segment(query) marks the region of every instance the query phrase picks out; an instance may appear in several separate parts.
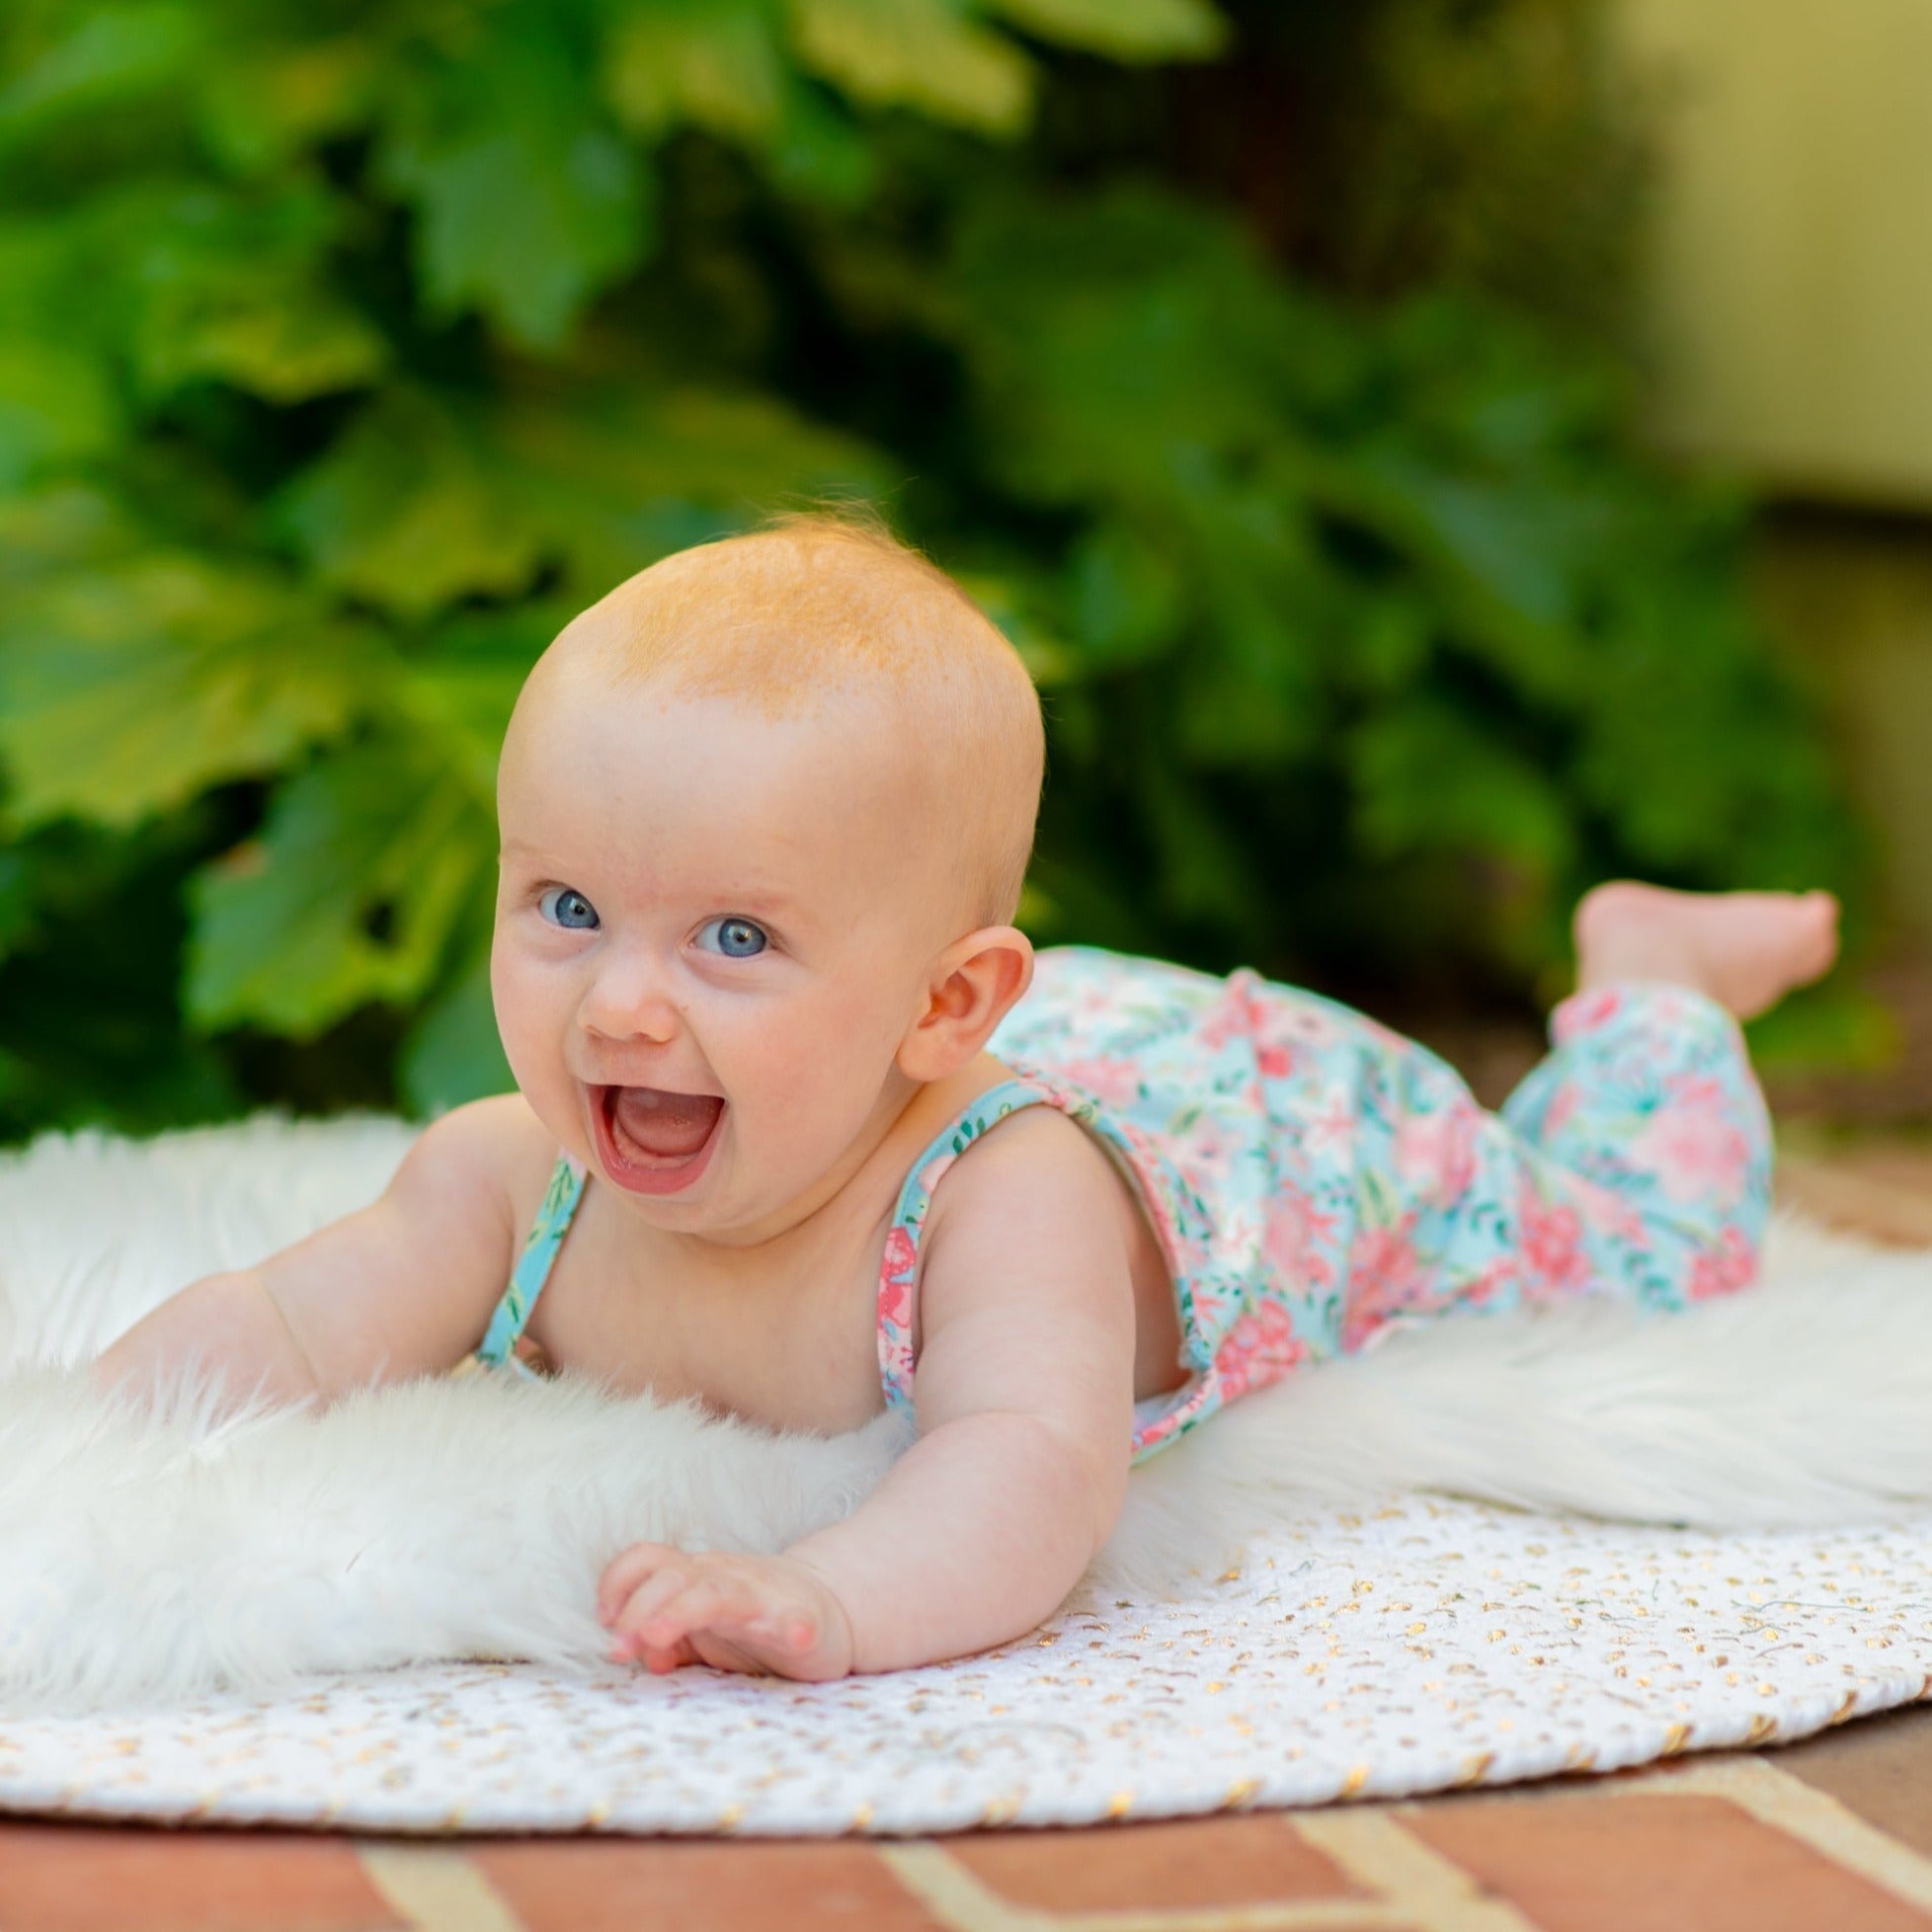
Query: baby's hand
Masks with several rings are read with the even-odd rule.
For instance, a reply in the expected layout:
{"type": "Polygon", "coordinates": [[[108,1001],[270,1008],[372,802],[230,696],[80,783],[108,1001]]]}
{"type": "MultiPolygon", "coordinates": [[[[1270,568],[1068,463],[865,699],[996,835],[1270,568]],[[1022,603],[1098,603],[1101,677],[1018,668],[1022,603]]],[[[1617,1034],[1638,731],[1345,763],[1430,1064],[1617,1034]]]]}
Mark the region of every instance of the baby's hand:
{"type": "Polygon", "coordinates": [[[685,1553],[670,1546],[642,1542],[625,1550],[605,1569],[598,1592],[598,1618],[612,1634],[610,1657],[616,1661],[640,1661],[660,1675],[694,1661],[748,1673],[770,1673],[813,1682],[847,1675],[852,1665],[852,1634],[845,1607],[811,1566],[791,1558],[685,1553]]]}

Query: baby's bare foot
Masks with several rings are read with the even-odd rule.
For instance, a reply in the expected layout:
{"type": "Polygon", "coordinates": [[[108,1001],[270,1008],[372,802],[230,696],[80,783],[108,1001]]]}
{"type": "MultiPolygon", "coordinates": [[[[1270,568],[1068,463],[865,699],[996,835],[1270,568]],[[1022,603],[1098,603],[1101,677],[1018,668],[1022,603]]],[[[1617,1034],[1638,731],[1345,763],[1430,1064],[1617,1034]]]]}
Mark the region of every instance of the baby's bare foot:
{"type": "Polygon", "coordinates": [[[1716,999],[1739,1018],[1750,1018],[1770,1007],[1792,989],[1823,976],[1837,956],[1838,900],[1829,892],[1697,894],[1621,880],[1593,889],[1579,903],[1573,922],[1579,989],[1617,980],[1650,980],[1688,985],[1716,999]]]}

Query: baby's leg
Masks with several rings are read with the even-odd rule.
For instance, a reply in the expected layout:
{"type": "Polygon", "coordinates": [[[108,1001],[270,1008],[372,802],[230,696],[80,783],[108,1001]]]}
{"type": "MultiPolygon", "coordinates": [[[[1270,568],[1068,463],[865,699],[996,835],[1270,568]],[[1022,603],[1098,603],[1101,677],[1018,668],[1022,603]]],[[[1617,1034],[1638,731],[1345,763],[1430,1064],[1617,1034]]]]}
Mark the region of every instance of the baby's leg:
{"type": "Polygon", "coordinates": [[[1752,1277],[1770,1206],[1771,1123],[1735,1022],[1825,968],[1835,952],[1835,903],[1826,895],[1689,895],[1620,884],[1590,896],[1577,915],[1579,990],[1552,1014],[1553,1051],[1493,1117],[1456,1090],[1411,1069],[1404,1099],[1424,1112],[1424,1130],[1399,1125],[1395,1142],[1444,1151],[1432,1173],[1409,1172],[1397,1243],[1383,1245],[1402,1263],[1392,1280],[1375,1244],[1357,1252],[1345,1295],[1344,1346],[1358,1347],[1392,1320],[1458,1306],[1503,1307],[1583,1292],[1614,1292],[1650,1306],[1670,1307],[1745,1285],[1752,1277]]]}

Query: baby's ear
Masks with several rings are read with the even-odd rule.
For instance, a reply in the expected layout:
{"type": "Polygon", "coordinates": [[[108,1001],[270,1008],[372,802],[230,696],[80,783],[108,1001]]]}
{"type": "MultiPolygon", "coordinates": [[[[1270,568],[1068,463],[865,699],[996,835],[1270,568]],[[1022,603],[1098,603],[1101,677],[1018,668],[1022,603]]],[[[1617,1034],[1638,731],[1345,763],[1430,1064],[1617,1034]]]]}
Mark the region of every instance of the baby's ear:
{"type": "Polygon", "coordinates": [[[935,959],[927,982],[926,1003],[898,1051],[897,1064],[906,1077],[925,1084],[945,1077],[977,1057],[1002,1018],[1026,991],[1032,977],[1034,956],[1030,939],[1014,926],[978,927],[952,943],[935,959]]]}

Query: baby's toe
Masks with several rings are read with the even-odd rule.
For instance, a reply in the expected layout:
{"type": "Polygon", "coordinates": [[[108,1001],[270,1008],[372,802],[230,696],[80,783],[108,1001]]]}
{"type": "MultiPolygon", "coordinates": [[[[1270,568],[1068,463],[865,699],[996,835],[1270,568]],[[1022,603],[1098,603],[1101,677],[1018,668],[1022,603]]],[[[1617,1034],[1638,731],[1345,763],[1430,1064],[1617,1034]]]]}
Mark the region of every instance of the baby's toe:
{"type": "Polygon", "coordinates": [[[1809,961],[1815,971],[1822,971],[1835,957],[1839,943],[1840,903],[1835,896],[1827,892],[1814,892],[1807,895],[1801,905],[1809,961]]]}

